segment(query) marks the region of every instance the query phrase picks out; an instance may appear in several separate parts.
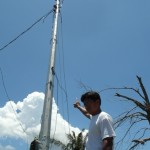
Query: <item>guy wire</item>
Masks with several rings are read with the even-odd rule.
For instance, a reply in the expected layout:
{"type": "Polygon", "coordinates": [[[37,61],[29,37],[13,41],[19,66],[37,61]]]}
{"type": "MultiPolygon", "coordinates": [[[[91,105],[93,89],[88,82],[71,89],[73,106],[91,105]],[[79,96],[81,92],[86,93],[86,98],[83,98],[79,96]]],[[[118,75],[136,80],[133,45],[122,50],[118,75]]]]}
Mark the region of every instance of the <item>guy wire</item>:
{"type": "Polygon", "coordinates": [[[4,49],[14,42],[24,34],[30,30],[32,28],[39,22],[42,20],[44,21],[53,11],[53,9],[41,17],[30,26],[16,37],[12,40],[2,47],[1,46],[0,51],[4,50],[4,49]]]}
{"type": "MultiPolygon", "coordinates": [[[[28,135],[22,125],[20,121],[16,119],[17,118],[18,118],[16,113],[15,109],[14,109],[9,96],[5,85],[3,74],[1,67],[0,68],[0,72],[2,80],[3,87],[7,98],[10,103],[10,105],[12,109],[16,118],[14,119],[19,123],[19,124],[21,128],[23,130],[23,134],[24,132],[27,136],[28,135]]],[[[26,136],[26,140],[29,145],[29,143],[27,137],[26,136]]]]}

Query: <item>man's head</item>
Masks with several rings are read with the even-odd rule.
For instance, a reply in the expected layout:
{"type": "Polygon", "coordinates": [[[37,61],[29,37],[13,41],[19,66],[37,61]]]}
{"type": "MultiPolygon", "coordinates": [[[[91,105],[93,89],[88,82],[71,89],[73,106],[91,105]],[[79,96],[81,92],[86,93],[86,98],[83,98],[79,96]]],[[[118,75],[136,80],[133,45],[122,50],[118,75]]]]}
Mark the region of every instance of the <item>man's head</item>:
{"type": "Polygon", "coordinates": [[[96,113],[100,111],[101,101],[100,95],[96,92],[94,91],[90,91],[88,92],[87,92],[81,96],[81,101],[83,102],[86,109],[89,113],[93,115],[98,114],[96,113]]]}

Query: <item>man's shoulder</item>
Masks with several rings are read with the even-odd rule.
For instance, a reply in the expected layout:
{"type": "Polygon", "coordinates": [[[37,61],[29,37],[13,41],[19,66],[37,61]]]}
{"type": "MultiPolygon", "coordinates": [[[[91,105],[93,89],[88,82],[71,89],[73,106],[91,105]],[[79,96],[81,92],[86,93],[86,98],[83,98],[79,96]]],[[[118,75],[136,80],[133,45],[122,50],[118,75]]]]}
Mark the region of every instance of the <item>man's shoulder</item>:
{"type": "Polygon", "coordinates": [[[99,115],[99,119],[103,119],[101,120],[106,119],[112,119],[112,117],[106,112],[102,111],[99,115]]]}
{"type": "Polygon", "coordinates": [[[98,115],[101,116],[110,116],[109,113],[103,111],[98,115]]]}

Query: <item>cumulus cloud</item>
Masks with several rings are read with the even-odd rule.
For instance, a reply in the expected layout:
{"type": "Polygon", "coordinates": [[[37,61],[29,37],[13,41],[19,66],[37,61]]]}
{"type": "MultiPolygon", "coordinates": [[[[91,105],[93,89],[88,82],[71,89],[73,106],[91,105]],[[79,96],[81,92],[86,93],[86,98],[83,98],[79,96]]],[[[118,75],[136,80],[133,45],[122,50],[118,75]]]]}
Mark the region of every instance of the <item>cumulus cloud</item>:
{"type": "MultiPolygon", "coordinates": [[[[22,101],[15,103],[13,101],[9,102],[7,102],[5,106],[2,108],[0,108],[0,126],[1,132],[0,137],[2,137],[6,136],[12,138],[20,138],[29,143],[36,137],[39,135],[40,127],[41,126],[40,122],[42,113],[44,98],[44,94],[39,92],[34,92],[30,94],[22,101]]],[[[55,100],[53,100],[52,111],[52,119],[51,132],[51,136],[52,138],[55,132],[55,139],[56,139],[64,143],[67,143],[66,134],[69,133],[69,129],[70,127],[70,131],[74,131],[78,134],[81,130],[78,128],[73,127],[65,120],[63,118],[58,112],[58,108],[55,102],[55,100]]],[[[14,149],[9,149],[12,150],[14,149]]]]}

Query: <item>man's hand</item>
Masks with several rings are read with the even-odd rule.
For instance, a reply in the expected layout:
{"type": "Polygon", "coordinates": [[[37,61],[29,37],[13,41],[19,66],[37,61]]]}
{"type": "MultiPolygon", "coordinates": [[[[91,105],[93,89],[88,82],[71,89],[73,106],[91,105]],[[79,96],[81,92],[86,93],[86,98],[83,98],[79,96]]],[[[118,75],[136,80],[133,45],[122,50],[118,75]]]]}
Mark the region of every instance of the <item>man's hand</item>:
{"type": "Polygon", "coordinates": [[[74,106],[74,108],[79,108],[80,106],[80,102],[77,101],[77,102],[73,104],[74,106]]]}
{"type": "Polygon", "coordinates": [[[81,106],[79,101],[78,101],[73,104],[74,106],[74,108],[78,108],[88,119],[90,119],[90,115],[85,108],[81,106]]]}

